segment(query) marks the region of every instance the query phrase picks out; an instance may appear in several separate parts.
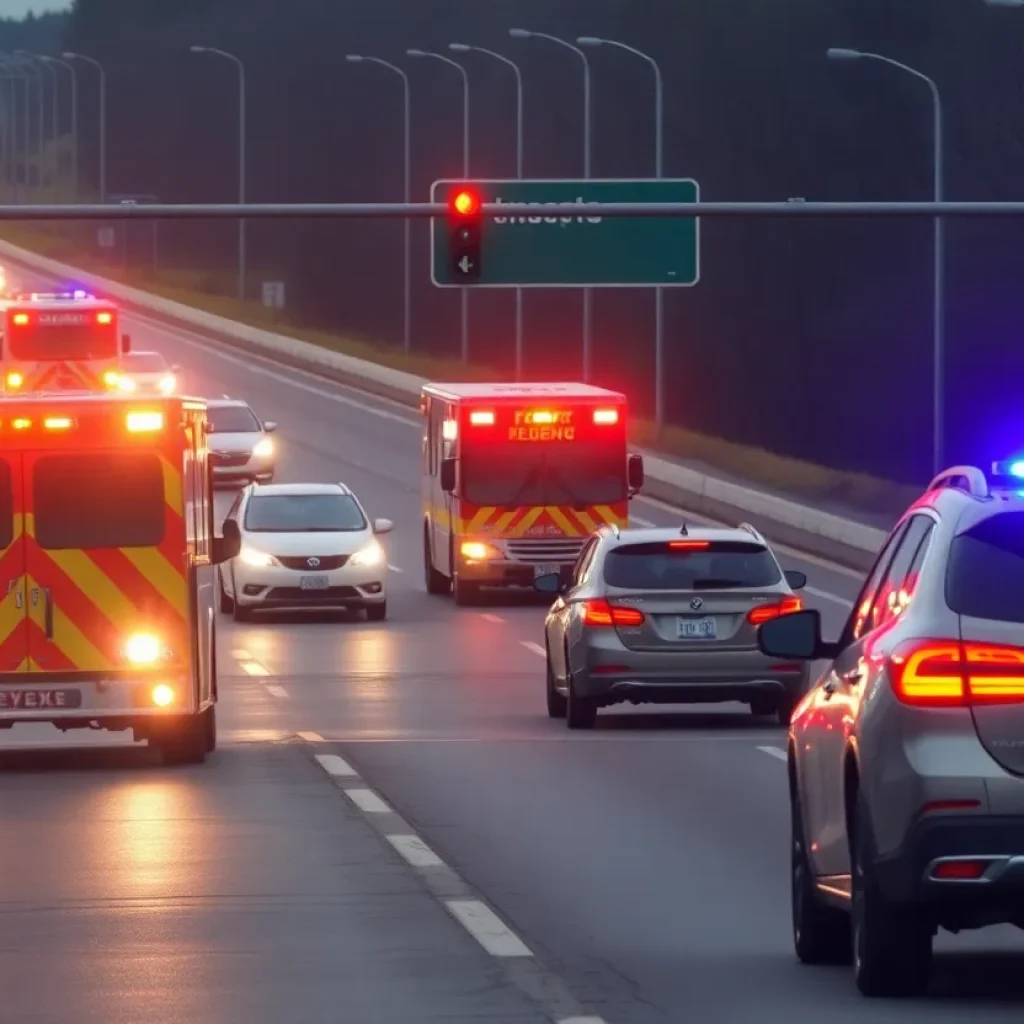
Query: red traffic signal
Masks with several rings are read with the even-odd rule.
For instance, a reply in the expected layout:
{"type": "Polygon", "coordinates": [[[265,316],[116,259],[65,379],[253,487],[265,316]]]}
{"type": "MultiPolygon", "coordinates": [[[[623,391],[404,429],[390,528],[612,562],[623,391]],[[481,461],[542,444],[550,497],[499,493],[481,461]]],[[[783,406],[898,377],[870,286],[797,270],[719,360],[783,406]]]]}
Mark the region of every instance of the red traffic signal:
{"type": "Polygon", "coordinates": [[[448,196],[448,253],[450,273],[453,279],[460,284],[479,283],[481,266],[482,206],[480,194],[474,189],[466,186],[456,186],[448,196]]]}
{"type": "Polygon", "coordinates": [[[452,212],[463,217],[473,216],[479,213],[481,205],[479,196],[474,191],[463,189],[455,192],[451,198],[450,203],[452,212]]]}

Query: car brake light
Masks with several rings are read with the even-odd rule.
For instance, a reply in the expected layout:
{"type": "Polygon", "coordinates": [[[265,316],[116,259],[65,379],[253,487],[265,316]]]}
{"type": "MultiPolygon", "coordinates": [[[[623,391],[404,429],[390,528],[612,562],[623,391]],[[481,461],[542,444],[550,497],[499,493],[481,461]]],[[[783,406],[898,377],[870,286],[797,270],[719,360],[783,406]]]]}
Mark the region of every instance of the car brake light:
{"type": "Polygon", "coordinates": [[[584,625],[597,627],[640,626],[645,622],[645,616],[640,610],[635,608],[612,605],[604,599],[584,600],[582,607],[584,625]]]}
{"type": "Polygon", "coordinates": [[[800,612],[803,607],[802,599],[794,596],[789,596],[774,604],[757,606],[748,613],[747,619],[751,624],[758,625],[784,615],[800,612]]]}
{"type": "Polygon", "coordinates": [[[981,705],[1024,702],[1024,649],[1010,646],[932,639],[914,639],[899,644],[889,656],[890,679],[895,694],[902,703],[931,707],[981,705]]]}
{"type": "Polygon", "coordinates": [[[934,866],[930,877],[937,880],[964,881],[980,880],[993,861],[982,859],[942,860],[934,866]]]}
{"type": "Polygon", "coordinates": [[[671,550],[707,550],[710,546],[710,541],[694,540],[669,541],[668,546],[671,550]]]}
{"type": "Polygon", "coordinates": [[[495,416],[493,411],[481,411],[471,411],[470,416],[470,423],[473,425],[494,425],[495,421],[495,416]]]}

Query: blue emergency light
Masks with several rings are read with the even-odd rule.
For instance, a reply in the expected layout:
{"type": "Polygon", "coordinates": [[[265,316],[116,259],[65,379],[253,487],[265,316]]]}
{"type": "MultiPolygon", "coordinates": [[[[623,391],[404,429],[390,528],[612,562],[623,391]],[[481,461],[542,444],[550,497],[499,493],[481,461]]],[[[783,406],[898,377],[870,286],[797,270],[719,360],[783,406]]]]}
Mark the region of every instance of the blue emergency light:
{"type": "Polygon", "coordinates": [[[1024,481],[1024,458],[1017,458],[1002,462],[994,462],[992,465],[992,475],[997,478],[1010,478],[1024,481]]]}

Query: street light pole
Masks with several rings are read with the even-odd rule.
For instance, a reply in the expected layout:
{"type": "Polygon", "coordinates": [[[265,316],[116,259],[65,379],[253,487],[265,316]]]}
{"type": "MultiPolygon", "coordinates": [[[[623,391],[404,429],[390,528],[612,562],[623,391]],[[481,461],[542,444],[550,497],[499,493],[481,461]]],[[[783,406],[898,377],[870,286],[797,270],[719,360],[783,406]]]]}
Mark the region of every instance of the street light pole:
{"type": "Polygon", "coordinates": [[[68,61],[79,60],[95,66],[98,72],[99,88],[99,188],[101,205],[106,204],[107,194],[107,127],[106,76],[104,66],[97,60],[88,56],[71,52],[63,52],[62,57],[68,61]]]}
{"type": "MultiPolygon", "coordinates": [[[[578,45],[586,47],[611,46],[631,54],[646,62],[653,70],[655,89],[655,177],[660,180],[664,175],[663,158],[664,98],[662,73],[658,62],[648,54],[620,41],[584,36],[577,39],[578,45]]],[[[655,294],[655,423],[659,437],[664,425],[664,391],[665,379],[664,356],[664,288],[656,287],[655,294]]]]}
{"type": "MultiPolygon", "coordinates": [[[[410,84],[408,75],[403,69],[392,63],[376,57],[353,54],[347,54],[345,60],[352,63],[372,63],[386,68],[402,78],[404,97],[404,200],[407,205],[411,202],[411,117],[410,84]]],[[[403,348],[407,355],[411,353],[411,221],[407,216],[404,220],[404,315],[403,348]]]]}
{"type": "Polygon", "coordinates": [[[16,84],[21,82],[27,86],[24,75],[20,74],[17,62],[12,61],[5,55],[0,55],[0,67],[5,73],[5,77],[9,85],[7,108],[5,123],[5,159],[12,200],[16,203],[21,192],[19,186],[19,147],[17,106],[18,100],[16,84]]]}
{"type": "Polygon", "coordinates": [[[58,73],[47,57],[37,54],[30,54],[33,59],[39,61],[50,75],[51,83],[51,120],[52,130],[50,147],[51,151],[51,158],[48,162],[51,167],[51,199],[56,203],[58,195],[58,167],[57,142],[59,134],[59,114],[58,73]]]}
{"type": "MultiPolygon", "coordinates": [[[[235,64],[239,74],[239,159],[238,178],[239,204],[245,204],[246,180],[246,79],[244,63],[236,56],[219,48],[192,45],[190,51],[197,54],[211,54],[227,60],[235,64]]],[[[238,301],[243,304],[246,299],[246,221],[240,218],[238,225],[238,301]]]]}
{"type": "Polygon", "coordinates": [[[27,72],[25,105],[26,111],[26,151],[30,137],[29,129],[31,121],[31,84],[34,80],[38,88],[37,118],[38,126],[36,157],[36,164],[40,189],[44,186],[42,169],[45,140],[45,103],[43,79],[43,73],[37,66],[31,54],[23,50],[16,50],[13,55],[21,62],[21,66],[27,72]]]}
{"type": "Polygon", "coordinates": [[[64,68],[69,72],[71,85],[70,104],[70,121],[71,149],[70,160],[73,202],[77,203],[79,199],[78,184],[78,111],[77,88],[77,72],[72,64],[54,57],[47,56],[40,58],[54,66],[59,66],[64,68]]]}
{"type": "MultiPolygon", "coordinates": [[[[468,181],[470,172],[470,90],[468,74],[465,68],[456,61],[437,53],[415,49],[408,49],[406,53],[408,57],[434,59],[455,68],[461,74],[463,89],[463,179],[468,181]]],[[[469,290],[464,286],[461,290],[461,357],[464,364],[469,364],[469,290]]]]}
{"type": "MultiPolygon", "coordinates": [[[[523,177],[524,143],[524,115],[523,86],[521,70],[518,64],[501,54],[486,48],[453,42],[448,47],[454,52],[463,53],[474,52],[488,56],[511,68],[514,74],[516,83],[516,176],[520,181],[523,177]]],[[[523,342],[523,288],[517,285],[515,292],[515,380],[522,380],[524,359],[523,342]]]]}
{"type": "MultiPolygon", "coordinates": [[[[944,467],[945,399],[945,333],[944,312],[945,302],[944,219],[937,215],[933,221],[933,473],[938,474],[944,467]]],[[[941,98],[937,83],[930,77],[905,64],[882,55],[845,48],[830,48],[827,52],[828,58],[834,60],[872,60],[891,66],[923,82],[929,89],[932,101],[933,127],[933,196],[935,202],[941,202],[944,190],[943,177],[943,122],[941,98]]]]}
{"type": "MultiPolygon", "coordinates": [[[[589,181],[591,174],[591,76],[589,61],[584,51],[578,47],[558,37],[546,33],[514,28],[509,30],[509,36],[518,39],[541,39],[555,44],[576,54],[582,62],[583,70],[583,148],[584,178],[589,181]]],[[[583,288],[583,319],[582,372],[583,382],[589,383],[591,374],[592,293],[590,288],[583,288]]]]}

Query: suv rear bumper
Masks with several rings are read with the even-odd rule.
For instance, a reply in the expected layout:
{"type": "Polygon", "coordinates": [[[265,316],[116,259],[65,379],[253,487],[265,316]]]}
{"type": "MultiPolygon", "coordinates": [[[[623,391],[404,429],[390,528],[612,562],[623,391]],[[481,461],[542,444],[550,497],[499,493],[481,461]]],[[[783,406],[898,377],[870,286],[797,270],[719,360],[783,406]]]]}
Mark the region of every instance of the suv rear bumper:
{"type": "Polygon", "coordinates": [[[895,904],[921,904],[935,907],[941,917],[983,917],[987,923],[1024,921],[1024,817],[965,815],[919,819],[896,854],[876,859],[874,866],[875,877],[885,899],[895,904]],[[990,863],[981,879],[936,879],[932,877],[937,865],[947,860],[973,860],[985,860],[990,863]]]}

